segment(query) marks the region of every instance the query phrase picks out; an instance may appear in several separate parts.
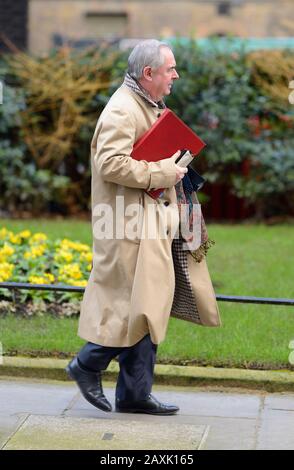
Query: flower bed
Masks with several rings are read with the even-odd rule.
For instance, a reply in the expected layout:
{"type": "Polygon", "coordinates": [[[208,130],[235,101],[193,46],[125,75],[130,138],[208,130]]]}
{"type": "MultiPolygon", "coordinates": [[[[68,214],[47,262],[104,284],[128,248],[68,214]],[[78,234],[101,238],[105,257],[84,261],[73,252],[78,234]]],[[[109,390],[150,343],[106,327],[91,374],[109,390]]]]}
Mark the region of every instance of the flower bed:
{"type": "MultiPolygon", "coordinates": [[[[57,284],[85,287],[92,265],[92,255],[91,248],[85,244],[67,239],[50,240],[46,234],[38,232],[33,234],[28,230],[14,233],[3,227],[0,231],[0,282],[24,282],[34,284],[57,284]]],[[[68,316],[70,312],[77,313],[81,297],[79,293],[58,292],[31,290],[17,290],[11,291],[0,287],[0,297],[2,301],[0,305],[0,313],[9,312],[13,313],[17,312],[30,315],[43,312],[49,309],[59,314],[64,314],[64,308],[68,316]],[[13,300],[14,302],[8,304],[6,300],[13,300]],[[67,304],[67,307],[59,308],[63,304],[67,304]],[[71,303],[72,308],[68,309],[71,303]]]]}

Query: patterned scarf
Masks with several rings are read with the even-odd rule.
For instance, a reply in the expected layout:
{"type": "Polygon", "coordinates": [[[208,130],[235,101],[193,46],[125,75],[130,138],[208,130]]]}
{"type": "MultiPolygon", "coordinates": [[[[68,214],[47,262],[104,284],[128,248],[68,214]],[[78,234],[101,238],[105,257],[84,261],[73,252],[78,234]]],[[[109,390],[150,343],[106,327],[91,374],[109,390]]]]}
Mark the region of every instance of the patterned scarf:
{"type": "Polygon", "coordinates": [[[124,80],[123,85],[125,85],[130,88],[139,95],[152,106],[155,107],[162,109],[166,108],[165,104],[162,100],[158,102],[155,102],[147,91],[132,77],[127,73],[124,80]]]}
{"type": "MultiPolygon", "coordinates": [[[[188,170],[183,179],[176,184],[175,187],[177,198],[177,202],[180,214],[183,214],[183,206],[186,210],[185,219],[188,225],[191,236],[187,236],[184,231],[180,229],[181,238],[189,245],[193,245],[193,227],[199,227],[200,234],[199,232],[196,237],[199,241],[199,246],[195,249],[188,250],[196,262],[200,262],[206,254],[208,250],[215,242],[207,237],[208,235],[205,222],[201,211],[193,210],[199,203],[196,192],[198,190],[194,170],[188,166],[188,170]]],[[[139,95],[152,106],[162,109],[166,108],[164,101],[155,102],[147,91],[132,77],[127,72],[123,84],[131,89],[139,95]]]]}
{"type": "Polygon", "coordinates": [[[186,173],[183,179],[175,185],[178,206],[181,217],[183,210],[187,212],[185,217],[186,224],[189,228],[189,232],[190,236],[187,236],[184,231],[180,229],[181,236],[186,242],[188,247],[193,245],[193,238],[194,234],[193,229],[194,228],[201,233],[196,233],[196,240],[198,240],[198,247],[189,249],[190,253],[196,262],[200,262],[207,253],[208,249],[216,243],[208,237],[205,221],[202,214],[201,207],[198,200],[197,193],[197,188],[198,184],[194,180],[194,173],[193,169],[188,167],[188,173],[186,173]]]}

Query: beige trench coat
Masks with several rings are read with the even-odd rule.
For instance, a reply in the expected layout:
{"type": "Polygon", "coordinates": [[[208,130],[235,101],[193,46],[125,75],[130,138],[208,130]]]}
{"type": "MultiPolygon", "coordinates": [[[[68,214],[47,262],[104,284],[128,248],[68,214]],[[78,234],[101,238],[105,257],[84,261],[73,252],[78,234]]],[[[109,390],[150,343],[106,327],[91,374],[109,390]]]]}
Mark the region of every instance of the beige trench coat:
{"type": "MultiPolygon", "coordinates": [[[[78,333],[81,338],[100,345],[116,347],[132,346],[150,332],[152,343],[158,344],[164,339],[172,306],[175,287],[175,277],[171,247],[172,240],[179,223],[179,217],[174,186],[176,177],[173,157],[150,163],[135,160],[130,157],[134,143],[149,129],[163,111],[152,106],[123,84],[112,96],[99,118],[91,144],[93,252],[93,266],[82,302],[78,333]],[[155,200],[146,194],[144,189],[167,187],[161,198],[155,200]],[[134,214],[127,209],[131,203],[142,210],[135,212],[137,233],[128,232],[127,226],[133,227],[134,214]],[[147,233],[147,229],[151,229],[152,239],[141,236],[147,233]],[[108,235],[99,235],[107,225],[109,230],[108,235]],[[101,210],[109,207],[113,210],[112,214],[101,210]],[[112,228],[108,223],[111,219],[115,236],[111,236],[112,228]],[[124,205],[124,213],[119,205],[124,205]]],[[[210,326],[219,326],[217,307],[206,311],[201,319],[202,324],[210,326]]],[[[189,263],[192,288],[197,281],[197,262],[189,263]]],[[[214,308],[217,302],[212,298],[214,308]]]]}

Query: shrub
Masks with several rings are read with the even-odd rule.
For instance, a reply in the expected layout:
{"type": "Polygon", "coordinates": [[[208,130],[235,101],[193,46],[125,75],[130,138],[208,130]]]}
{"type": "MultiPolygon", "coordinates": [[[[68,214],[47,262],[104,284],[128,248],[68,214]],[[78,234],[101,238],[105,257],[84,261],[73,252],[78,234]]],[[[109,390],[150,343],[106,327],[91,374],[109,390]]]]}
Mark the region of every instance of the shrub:
{"type": "MultiPolygon", "coordinates": [[[[4,96],[3,103],[0,107],[0,183],[1,190],[0,197],[0,208],[3,215],[15,214],[14,215],[25,210],[31,213],[38,213],[42,210],[46,209],[50,201],[58,200],[62,192],[69,182],[69,178],[55,174],[49,169],[39,169],[35,161],[30,157],[27,146],[22,138],[22,123],[21,114],[25,108],[25,103],[24,90],[20,88],[11,87],[5,81],[3,93],[4,96]]],[[[7,71],[2,63],[1,71],[4,76],[7,71]]]]}
{"type": "MultiPolygon", "coordinates": [[[[294,53],[290,51],[260,51],[248,54],[243,49],[236,52],[223,52],[217,46],[217,40],[209,49],[199,48],[194,40],[181,41],[175,40],[174,49],[181,80],[175,83],[173,92],[165,102],[193,129],[206,141],[207,145],[197,162],[197,167],[211,183],[224,183],[232,188],[232,192],[254,204],[260,217],[278,214],[294,214],[294,190],[293,186],[294,154],[293,140],[294,110],[287,99],[289,94],[289,81],[293,79],[294,53]]],[[[34,58],[19,53],[9,60],[8,82],[12,85],[10,105],[0,108],[6,127],[0,131],[3,138],[0,147],[0,181],[4,183],[4,189],[1,199],[1,207],[15,213],[16,207],[40,211],[46,207],[61,211],[65,214],[74,214],[90,208],[90,143],[97,119],[112,92],[121,83],[126,69],[128,52],[89,49],[82,52],[73,52],[66,48],[42,58],[34,58]],[[18,190],[14,192],[16,176],[19,182],[18,190]]]]}
{"type": "Polygon", "coordinates": [[[204,171],[208,181],[222,182],[230,185],[233,193],[254,204],[259,217],[269,216],[277,214],[294,214],[294,150],[293,141],[294,113],[288,100],[289,84],[294,67],[294,52],[261,51],[248,55],[243,51],[224,54],[216,48],[208,51],[198,48],[194,41],[190,41],[184,47],[180,42],[175,44],[175,53],[181,78],[175,85],[174,93],[166,101],[185,121],[193,129],[208,143],[207,147],[197,162],[204,171]],[[244,171],[245,166],[249,169],[249,173],[244,171]]]}
{"type": "MultiPolygon", "coordinates": [[[[14,109],[14,116],[18,121],[18,140],[22,153],[17,156],[23,159],[22,164],[29,161],[29,171],[24,170],[19,176],[21,180],[23,200],[31,200],[36,212],[50,205],[66,213],[75,213],[88,208],[90,192],[90,175],[89,160],[90,142],[97,117],[105,103],[104,93],[110,87],[109,76],[114,55],[101,50],[92,49],[81,52],[75,52],[65,48],[58,51],[53,51],[47,57],[35,58],[23,53],[19,53],[7,58],[6,81],[12,83],[16,91],[22,94],[22,102],[18,109],[14,109]],[[39,196],[38,200],[34,199],[35,193],[31,194],[32,188],[30,180],[33,173],[33,183],[39,196]]],[[[26,204],[21,204],[21,208],[27,208],[26,204]]],[[[12,129],[7,129],[9,136],[12,129]]]]}

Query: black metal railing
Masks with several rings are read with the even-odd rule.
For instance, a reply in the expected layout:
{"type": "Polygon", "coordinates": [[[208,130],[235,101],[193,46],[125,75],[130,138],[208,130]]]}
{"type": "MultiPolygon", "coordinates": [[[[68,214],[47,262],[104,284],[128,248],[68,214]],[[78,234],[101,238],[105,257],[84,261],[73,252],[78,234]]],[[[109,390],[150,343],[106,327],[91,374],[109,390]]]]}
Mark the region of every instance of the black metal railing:
{"type": "MultiPolygon", "coordinates": [[[[6,282],[2,282],[0,285],[0,289],[4,288],[12,290],[22,289],[39,290],[55,291],[66,292],[73,292],[84,293],[85,288],[83,287],[63,285],[61,284],[32,284],[28,283],[6,282]]],[[[242,296],[222,295],[218,294],[215,298],[219,301],[242,303],[267,304],[277,305],[294,306],[294,299],[278,298],[257,297],[247,296],[242,296]]]]}

